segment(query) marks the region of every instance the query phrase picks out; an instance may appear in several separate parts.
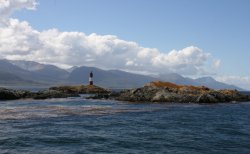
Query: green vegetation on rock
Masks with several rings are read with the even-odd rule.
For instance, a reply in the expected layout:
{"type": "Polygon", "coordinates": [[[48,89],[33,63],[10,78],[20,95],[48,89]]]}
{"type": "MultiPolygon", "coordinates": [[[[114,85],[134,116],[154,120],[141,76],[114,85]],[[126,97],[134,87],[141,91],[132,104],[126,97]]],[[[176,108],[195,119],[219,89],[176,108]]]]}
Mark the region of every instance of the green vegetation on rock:
{"type": "Polygon", "coordinates": [[[66,93],[73,94],[98,94],[109,93],[110,91],[106,89],[99,87],[95,85],[79,85],[75,86],[63,86],[55,87],[51,87],[50,90],[55,90],[66,93]]]}

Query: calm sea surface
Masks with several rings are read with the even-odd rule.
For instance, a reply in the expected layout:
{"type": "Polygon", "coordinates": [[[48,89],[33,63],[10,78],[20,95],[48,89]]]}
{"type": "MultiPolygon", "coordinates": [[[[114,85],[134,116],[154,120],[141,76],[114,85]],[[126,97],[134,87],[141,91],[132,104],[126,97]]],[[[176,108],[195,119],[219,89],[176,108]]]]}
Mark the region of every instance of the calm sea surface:
{"type": "Polygon", "coordinates": [[[30,154],[39,153],[74,153],[159,153],[168,153],[172,154],[177,153],[189,153],[193,154],[198,153],[223,153],[227,154],[232,153],[250,153],[250,102],[235,104],[200,105],[194,104],[133,104],[124,102],[91,100],[87,100],[80,98],[69,98],[65,99],[35,100],[0,101],[0,153],[26,153],[30,154]]]}

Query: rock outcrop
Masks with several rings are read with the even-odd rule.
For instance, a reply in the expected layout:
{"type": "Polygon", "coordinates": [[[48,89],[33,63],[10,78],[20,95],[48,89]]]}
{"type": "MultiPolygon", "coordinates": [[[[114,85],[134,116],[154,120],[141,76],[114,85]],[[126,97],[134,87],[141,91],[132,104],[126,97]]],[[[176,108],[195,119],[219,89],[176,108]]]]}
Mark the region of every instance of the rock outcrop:
{"type": "Polygon", "coordinates": [[[69,94],[105,94],[110,93],[110,91],[106,89],[99,87],[95,85],[80,85],[78,86],[63,86],[55,87],[51,87],[50,90],[54,90],[69,94]]]}
{"type": "Polygon", "coordinates": [[[11,100],[23,98],[28,98],[32,97],[33,93],[25,90],[17,90],[2,88],[0,88],[0,100],[11,100]]]}
{"type": "Polygon", "coordinates": [[[111,92],[105,89],[94,85],[90,85],[84,86],[85,85],[75,86],[69,86],[51,87],[50,89],[37,92],[33,92],[22,90],[13,90],[4,88],[0,88],[0,100],[11,100],[25,98],[41,99],[54,98],[79,97],[79,94],[97,94],[88,98],[97,99],[113,99],[122,101],[139,102],[160,102],[193,103],[209,103],[232,102],[237,102],[250,101],[250,95],[245,95],[236,90],[215,90],[202,86],[201,87],[191,86],[177,85],[172,83],[166,82],[157,81],[155,82],[151,82],[143,87],[129,90],[124,90],[120,92],[111,92]]]}
{"type": "Polygon", "coordinates": [[[55,90],[42,90],[44,91],[40,91],[35,93],[34,92],[32,98],[35,99],[43,99],[56,98],[60,98],[75,97],[79,97],[79,95],[77,94],[67,93],[55,90]]]}
{"type": "Polygon", "coordinates": [[[28,98],[35,99],[40,99],[57,98],[75,97],[77,97],[80,95],[76,94],[72,94],[59,91],[53,90],[45,90],[37,92],[32,92],[24,90],[17,90],[2,88],[0,88],[0,100],[9,100],[24,99],[28,98]]]}
{"type": "Polygon", "coordinates": [[[93,85],[81,85],[79,86],[68,86],[52,87],[46,90],[39,91],[37,92],[33,92],[22,90],[17,90],[2,88],[0,88],[0,100],[8,100],[23,99],[27,98],[38,99],[59,98],[76,97],[80,97],[79,93],[80,94],[99,94],[104,96],[110,93],[111,92],[103,88],[93,85]]]}
{"type": "Polygon", "coordinates": [[[116,96],[112,98],[118,100],[122,101],[139,102],[168,102],[191,103],[212,103],[227,102],[240,101],[238,102],[246,101],[250,101],[250,97],[248,95],[244,95],[239,92],[236,90],[215,90],[202,86],[201,87],[191,86],[177,85],[172,83],[166,82],[156,81],[145,85],[144,87],[128,90],[121,91],[117,96],[116,96]]]}

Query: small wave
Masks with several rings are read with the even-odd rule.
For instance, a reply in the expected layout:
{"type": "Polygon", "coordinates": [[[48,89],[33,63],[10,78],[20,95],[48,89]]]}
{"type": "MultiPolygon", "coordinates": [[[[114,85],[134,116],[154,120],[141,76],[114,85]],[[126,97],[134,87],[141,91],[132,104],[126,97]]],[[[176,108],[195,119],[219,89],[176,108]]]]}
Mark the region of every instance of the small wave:
{"type": "Polygon", "coordinates": [[[9,107],[1,108],[0,111],[0,120],[12,120],[25,119],[44,118],[48,118],[64,116],[69,116],[80,115],[78,116],[85,115],[98,115],[111,114],[127,112],[136,112],[149,111],[153,109],[147,108],[140,108],[142,109],[136,108],[125,108],[127,107],[119,108],[115,108],[111,106],[100,106],[96,105],[78,106],[62,106],[64,105],[51,106],[47,105],[49,106],[23,106],[9,107]]]}

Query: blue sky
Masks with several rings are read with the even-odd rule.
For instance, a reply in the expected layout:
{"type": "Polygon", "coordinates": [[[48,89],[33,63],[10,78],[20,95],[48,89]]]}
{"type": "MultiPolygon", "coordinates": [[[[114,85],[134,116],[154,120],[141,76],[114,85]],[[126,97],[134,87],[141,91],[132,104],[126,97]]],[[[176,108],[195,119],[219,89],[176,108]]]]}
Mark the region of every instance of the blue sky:
{"type": "Polygon", "coordinates": [[[120,69],[133,72],[144,73],[164,73],[173,72],[188,76],[196,77],[203,76],[212,76],[221,81],[250,89],[250,71],[249,67],[250,47],[250,0],[127,0],[125,1],[111,0],[6,0],[0,2],[0,31],[4,37],[0,37],[0,48],[1,58],[38,61],[38,62],[54,64],[62,67],[79,66],[83,65],[99,67],[105,69],[120,69]]]}
{"type": "Polygon", "coordinates": [[[26,10],[19,11],[14,14],[14,17],[28,21],[31,26],[41,31],[52,28],[57,28],[62,31],[80,31],[87,34],[96,33],[102,35],[110,34],[115,35],[122,39],[136,42],[145,47],[156,48],[164,52],[168,52],[173,49],[178,50],[191,45],[197,46],[205,51],[210,53],[215,57],[221,59],[220,73],[228,75],[239,75],[250,76],[249,62],[250,52],[250,1],[246,0],[209,0],[205,1],[195,0],[130,0],[123,1],[111,0],[74,0],[70,1],[64,0],[40,0],[36,11],[33,12],[26,10]]]}

